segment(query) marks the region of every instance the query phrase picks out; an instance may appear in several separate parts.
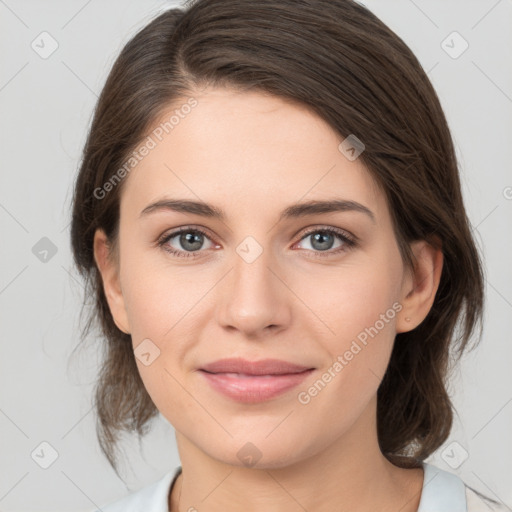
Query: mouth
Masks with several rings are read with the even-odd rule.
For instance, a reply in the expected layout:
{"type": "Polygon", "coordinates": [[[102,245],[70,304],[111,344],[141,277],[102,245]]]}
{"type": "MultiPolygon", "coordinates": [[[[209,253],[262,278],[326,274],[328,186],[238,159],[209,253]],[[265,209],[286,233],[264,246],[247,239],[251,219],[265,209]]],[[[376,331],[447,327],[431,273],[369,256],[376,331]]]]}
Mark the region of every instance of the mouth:
{"type": "Polygon", "coordinates": [[[199,369],[211,373],[233,373],[250,376],[273,375],[293,374],[302,372],[311,369],[311,367],[276,359],[267,359],[256,361],[251,361],[240,358],[230,358],[228,359],[221,359],[203,366],[199,369]]]}
{"type": "Polygon", "coordinates": [[[279,360],[265,360],[253,362],[241,359],[224,359],[201,367],[199,371],[214,390],[229,398],[242,403],[259,403],[280,396],[298,385],[316,369],[309,367],[279,360]]]}

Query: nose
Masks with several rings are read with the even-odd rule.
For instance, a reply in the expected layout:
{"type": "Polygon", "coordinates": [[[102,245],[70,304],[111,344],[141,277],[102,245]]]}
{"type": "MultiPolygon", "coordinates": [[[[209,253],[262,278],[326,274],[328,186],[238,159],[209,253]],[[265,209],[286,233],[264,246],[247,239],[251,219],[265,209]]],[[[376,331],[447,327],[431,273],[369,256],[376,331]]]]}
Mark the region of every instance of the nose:
{"type": "Polygon", "coordinates": [[[225,330],[238,331],[246,337],[257,338],[275,334],[288,326],[291,318],[290,300],[293,295],[287,286],[279,268],[269,251],[264,251],[252,261],[242,252],[234,253],[232,269],[225,278],[219,290],[219,300],[216,312],[218,322],[225,330]]]}

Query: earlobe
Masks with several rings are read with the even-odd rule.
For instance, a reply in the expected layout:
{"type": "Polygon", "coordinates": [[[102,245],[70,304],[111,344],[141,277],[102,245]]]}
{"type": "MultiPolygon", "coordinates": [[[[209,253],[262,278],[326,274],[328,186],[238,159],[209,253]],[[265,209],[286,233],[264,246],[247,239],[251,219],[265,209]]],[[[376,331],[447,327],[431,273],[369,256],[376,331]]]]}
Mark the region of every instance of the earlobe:
{"type": "Polygon", "coordinates": [[[104,292],[114,321],[117,327],[126,334],[130,334],[129,324],[123,295],[120,284],[118,264],[112,259],[110,244],[103,230],[97,229],[95,233],[93,246],[95,262],[102,277],[104,292]]]}
{"type": "Polygon", "coordinates": [[[404,281],[402,288],[402,297],[401,301],[402,309],[396,323],[396,333],[410,331],[419,325],[427,316],[433,304],[439,286],[443,264],[443,255],[440,242],[439,241],[438,249],[424,240],[412,243],[411,246],[415,259],[415,268],[412,270],[404,281]]]}

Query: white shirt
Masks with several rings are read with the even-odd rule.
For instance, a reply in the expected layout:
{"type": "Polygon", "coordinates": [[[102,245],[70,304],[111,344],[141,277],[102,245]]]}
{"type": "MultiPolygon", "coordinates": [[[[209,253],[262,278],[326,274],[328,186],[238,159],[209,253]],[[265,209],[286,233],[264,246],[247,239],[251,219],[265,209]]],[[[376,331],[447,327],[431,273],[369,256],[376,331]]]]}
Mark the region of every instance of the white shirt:
{"type": "MultiPolygon", "coordinates": [[[[470,488],[456,475],[441,469],[428,463],[423,462],[424,480],[419,506],[417,512],[476,512],[507,511],[507,507],[482,496],[470,488]]],[[[168,512],[168,498],[171,487],[181,471],[181,466],[178,467],[167,473],[159,480],[114,502],[108,504],[92,512],[168,512]]]]}

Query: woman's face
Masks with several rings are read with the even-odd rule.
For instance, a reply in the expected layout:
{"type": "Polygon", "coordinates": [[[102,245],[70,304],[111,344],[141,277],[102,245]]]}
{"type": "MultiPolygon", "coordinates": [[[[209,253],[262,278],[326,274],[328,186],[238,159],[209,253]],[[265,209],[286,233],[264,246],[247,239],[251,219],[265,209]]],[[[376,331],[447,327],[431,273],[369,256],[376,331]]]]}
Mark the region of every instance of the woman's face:
{"type": "Polygon", "coordinates": [[[182,114],[167,133],[156,123],[136,166],[128,173],[121,198],[119,244],[119,301],[108,297],[117,325],[131,334],[139,373],[155,405],[179,433],[212,458],[238,466],[251,460],[259,467],[283,466],[316,454],[350,431],[358,421],[375,422],[375,416],[362,414],[373,409],[377,389],[384,374],[403,313],[399,313],[408,284],[385,199],[354,152],[339,150],[342,139],[324,121],[304,108],[261,93],[239,93],[225,89],[207,89],[195,96],[196,106],[179,110],[186,101],[174,105],[159,121],[168,121],[176,108],[182,114]],[[277,359],[312,369],[299,376],[282,367],[288,375],[243,377],[236,368],[209,376],[202,368],[225,357],[249,360],[277,359]],[[210,205],[191,208],[151,207],[154,203],[179,200],[210,205]],[[351,201],[345,208],[300,208],[315,202],[351,201]],[[209,214],[222,211],[222,217],[209,214]]]}

